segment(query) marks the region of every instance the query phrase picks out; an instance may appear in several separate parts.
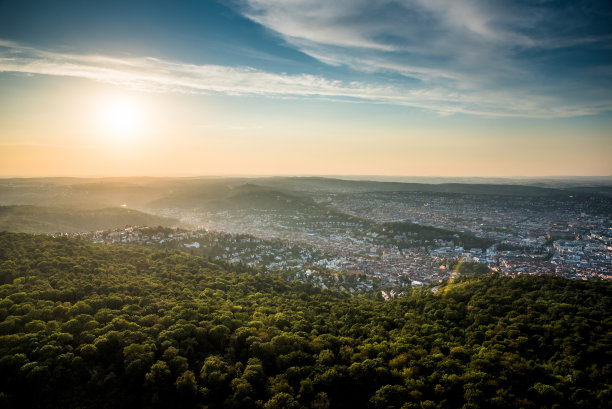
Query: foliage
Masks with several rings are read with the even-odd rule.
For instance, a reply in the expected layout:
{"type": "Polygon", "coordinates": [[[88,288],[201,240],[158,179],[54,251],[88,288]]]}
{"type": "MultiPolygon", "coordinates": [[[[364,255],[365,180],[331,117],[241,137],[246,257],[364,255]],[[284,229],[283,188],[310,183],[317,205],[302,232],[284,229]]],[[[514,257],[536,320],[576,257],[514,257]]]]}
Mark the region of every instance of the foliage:
{"type": "Polygon", "coordinates": [[[433,290],[422,288],[388,302],[326,291],[299,283],[290,284],[268,273],[215,262],[181,252],[132,246],[104,246],[71,239],[0,232],[0,401],[4,407],[92,408],[171,407],[244,408],[481,408],[498,407],[550,408],[608,407],[612,397],[612,285],[607,282],[581,282],[552,277],[521,277],[513,279],[492,275],[462,278],[433,290]]]}
{"type": "Polygon", "coordinates": [[[463,232],[459,232],[423,225],[406,222],[390,222],[374,226],[371,230],[385,236],[395,237],[395,244],[401,247],[409,247],[408,242],[418,241],[427,242],[431,242],[437,239],[452,241],[463,246],[465,249],[476,248],[485,249],[493,244],[493,240],[477,237],[472,234],[463,232]]]}
{"type": "Polygon", "coordinates": [[[474,262],[462,261],[454,263],[453,262],[449,263],[451,267],[453,272],[456,272],[463,275],[481,275],[490,273],[491,271],[487,265],[488,264],[474,262]]]}

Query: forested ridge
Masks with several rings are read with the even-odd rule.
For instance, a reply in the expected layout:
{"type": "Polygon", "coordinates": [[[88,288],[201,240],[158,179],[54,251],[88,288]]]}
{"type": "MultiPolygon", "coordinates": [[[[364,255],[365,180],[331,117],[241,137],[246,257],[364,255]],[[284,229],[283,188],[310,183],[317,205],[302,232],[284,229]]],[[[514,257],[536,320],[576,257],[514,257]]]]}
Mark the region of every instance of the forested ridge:
{"type": "Polygon", "coordinates": [[[0,232],[0,406],[11,408],[133,408],[137,407],[280,408],[550,408],[609,407],[612,396],[612,283],[597,281],[573,281],[549,276],[508,278],[493,275],[466,277],[440,286],[435,292],[426,287],[410,291],[402,298],[387,302],[285,281],[275,274],[217,262],[182,252],[131,246],[106,246],[73,239],[0,232]]]}
{"type": "Polygon", "coordinates": [[[24,205],[26,206],[0,206],[0,230],[31,233],[82,232],[100,230],[114,229],[130,225],[134,226],[153,225],[171,226],[179,224],[178,220],[154,215],[131,209],[119,208],[83,209],[77,208],[49,207],[24,205]]]}

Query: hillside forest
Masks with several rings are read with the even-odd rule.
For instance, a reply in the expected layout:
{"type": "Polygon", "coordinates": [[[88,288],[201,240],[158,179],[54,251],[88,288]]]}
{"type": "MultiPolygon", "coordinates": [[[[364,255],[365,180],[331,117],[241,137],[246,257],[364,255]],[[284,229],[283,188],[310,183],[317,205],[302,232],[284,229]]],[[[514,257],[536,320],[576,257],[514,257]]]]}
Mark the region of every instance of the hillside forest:
{"type": "Polygon", "coordinates": [[[10,408],[98,408],[169,407],[204,408],[560,408],[610,407],[612,396],[612,284],[599,281],[577,281],[548,276],[504,277],[492,274],[461,278],[438,287],[408,288],[404,297],[386,302],[375,297],[321,289],[300,283],[289,283],[273,273],[220,262],[174,250],[159,250],[143,247],[93,244],[75,239],[0,232],[0,406],[10,408]]]}

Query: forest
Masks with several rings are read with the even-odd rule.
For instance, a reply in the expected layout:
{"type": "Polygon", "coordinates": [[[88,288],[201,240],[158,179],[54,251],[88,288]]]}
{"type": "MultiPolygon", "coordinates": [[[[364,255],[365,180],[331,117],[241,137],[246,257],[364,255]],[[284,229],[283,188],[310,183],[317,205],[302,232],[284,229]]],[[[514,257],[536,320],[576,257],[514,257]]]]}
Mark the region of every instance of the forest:
{"type": "Polygon", "coordinates": [[[398,408],[561,408],[610,407],[612,391],[612,282],[579,281],[550,276],[525,276],[510,278],[491,273],[463,276],[435,287],[407,288],[403,297],[386,302],[373,295],[354,295],[287,281],[272,272],[223,263],[177,250],[95,244],[75,239],[5,232],[0,234],[0,407],[13,408],[168,408],[398,408]]]}
{"type": "Polygon", "coordinates": [[[430,243],[437,239],[452,241],[456,244],[462,246],[467,249],[474,248],[478,248],[485,249],[496,242],[486,238],[477,237],[470,233],[448,230],[425,225],[417,224],[405,221],[406,222],[389,222],[374,226],[370,230],[377,233],[383,237],[395,237],[391,242],[398,246],[409,246],[408,242],[421,242],[430,243]]]}

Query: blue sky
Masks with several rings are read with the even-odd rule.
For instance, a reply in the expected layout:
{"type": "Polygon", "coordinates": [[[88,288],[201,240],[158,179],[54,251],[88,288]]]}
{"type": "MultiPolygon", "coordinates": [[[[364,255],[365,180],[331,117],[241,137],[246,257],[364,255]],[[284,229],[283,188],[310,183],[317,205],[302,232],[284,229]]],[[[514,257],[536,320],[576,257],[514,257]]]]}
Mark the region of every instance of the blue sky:
{"type": "MultiPolygon", "coordinates": [[[[507,129],[516,129],[517,150],[529,138],[542,138],[543,146],[553,140],[562,145],[552,153],[573,151],[580,138],[588,148],[579,163],[597,161],[595,153],[611,153],[612,79],[612,4],[608,1],[542,1],[418,0],[394,1],[344,0],[126,1],[16,1],[0,0],[0,85],[5,91],[0,104],[0,119],[9,112],[10,99],[34,95],[39,84],[31,76],[95,83],[165,99],[201,96],[194,104],[226,105],[226,118],[250,116],[244,112],[257,105],[265,123],[279,122],[273,113],[282,112],[289,119],[283,134],[297,139],[305,137],[291,127],[301,127],[302,117],[328,124],[330,138],[355,130],[355,124],[364,120],[351,115],[372,116],[370,137],[391,145],[401,139],[401,127],[414,125],[413,140],[418,131],[426,138],[428,133],[444,134],[438,143],[454,138],[471,145],[470,134],[491,129],[490,142],[497,151],[505,149],[495,141],[501,137],[513,139],[507,129]],[[384,117],[390,140],[374,130],[381,126],[376,117],[384,117]],[[573,141],[567,129],[577,130],[573,141]]],[[[571,168],[572,173],[611,175],[612,166],[601,158],[595,167],[571,168]]],[[[379,174],[418,172],[418,168],[374,167],[362,169],[379,174]]],[[[330,167],[293,169],[281,166],[269,172],[278,173],[338,171],[330,167]]],[[[563,167],[553,168],[553,157],[548,157],[551,167],[527,170],[527,174],[563,173],[563,167]]],[[[5,142],[15,144],[14,129],[7,126],[1,131],[5,142]]],[[[466,168],[458,173],[486,174],[486,169],[466,168]]],[[[250,127],[237,120],[236,129],[250,127]]],[[[508,174],[521,175],[520,168],[508,174]]]]}

